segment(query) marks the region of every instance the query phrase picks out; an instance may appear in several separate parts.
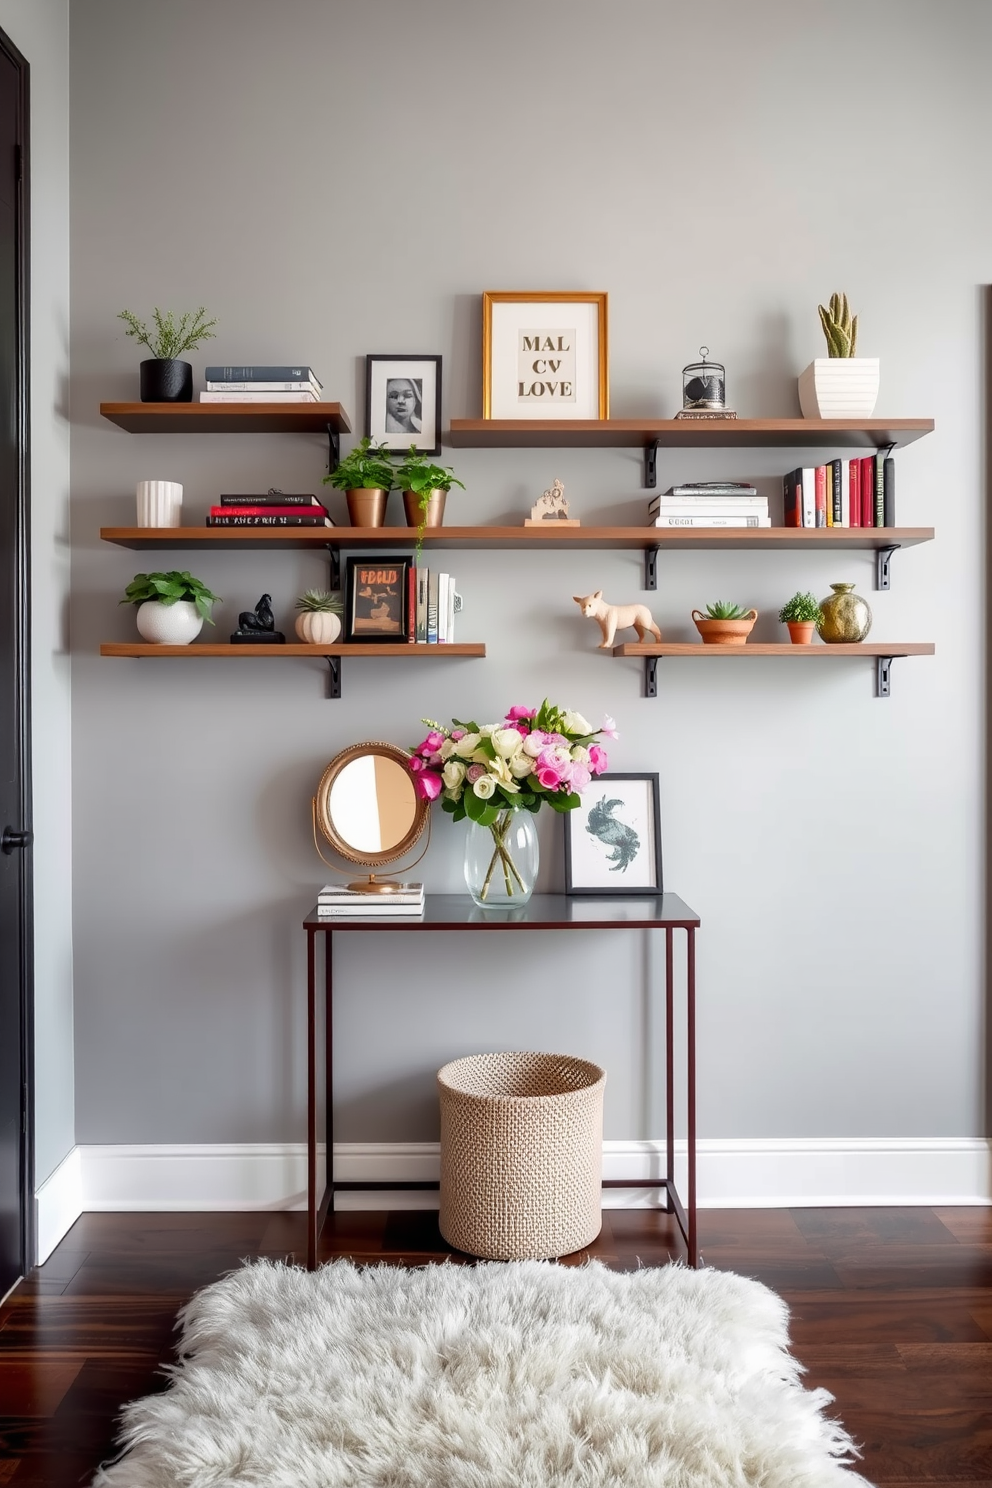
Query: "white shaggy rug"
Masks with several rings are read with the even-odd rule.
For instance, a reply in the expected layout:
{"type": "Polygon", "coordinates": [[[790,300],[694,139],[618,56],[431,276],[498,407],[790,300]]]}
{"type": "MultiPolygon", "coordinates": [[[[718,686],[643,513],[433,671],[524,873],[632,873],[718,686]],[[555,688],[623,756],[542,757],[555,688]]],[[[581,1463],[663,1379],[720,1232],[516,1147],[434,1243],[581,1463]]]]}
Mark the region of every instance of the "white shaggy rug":
{"type": "Polygon", "coordinates": [[[786,1304],[762,1285],[732,1274],[672,1266],[617,1274],[594,1262],[575,1268],[540,1262],[435,1265],[413,1270],[336,1261],[314,1273],[260,1260],[198,1293],[181,1313],[181,1360],[165,1393],[129,1404],[124,1413],[124,1458],[99,1473],[94,1484],[117,1488],[212,1488],[235,1484],[274,1488],[750,1488],[852,1488],[866,1481],[845,1467],[854,1449],[844,1430],[823,1414],[832,1397],[800,1386],[801,1367],[788,1355],[786,1304]]]}

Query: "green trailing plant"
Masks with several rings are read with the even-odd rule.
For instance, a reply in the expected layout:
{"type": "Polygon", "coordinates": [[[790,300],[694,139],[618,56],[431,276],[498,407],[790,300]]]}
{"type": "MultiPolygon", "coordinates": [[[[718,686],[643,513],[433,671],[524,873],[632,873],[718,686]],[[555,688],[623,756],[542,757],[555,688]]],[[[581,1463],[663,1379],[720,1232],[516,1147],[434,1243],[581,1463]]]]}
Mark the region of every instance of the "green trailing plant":
{"type": "Polygon", "coordinates": [[[432,493],[436,490],[448,492],[454,484],[464,490],[464,484],[454,475],[452,467],[444,467],[432,463],[412,445],[395,476],[397,486],[402,490],[408,490],[417,495],[420,514],[420,521],[417,528],[414,564],[418,563],[420,559],[428,509],[432,493]]]}
{"type": "Polygon", "coordinates": [[[828,310],[822,305],[818,306],[821,323],[827,342],[829,358],[851,358],[856,356],[858,317],[852,316],[846,294],[835,293],[831,297],[828,310]]]}
{"type": "Polygon", "coordinates": [[[195,349],[202,341],[215,338],[213,328],[218,322],[216,318],[205,320],[206,308],[201,306],[194,312],[185,312],[177,319],[172,311],[161,312],[157,307],[152,311],[153,330],[129,310],[122,310],[117,316],[127,324],[125,334],[148,348],[154,358],[168,360],[178,359],[184,352],[195,349]]]}
{"type": "Polygon", "coordinates": [[[395,483],[395,471],[391,461],[391,452],[386,446],[373,445],[370,437],[366,436],[340,462],[335,469],[323,478],[323,482],[341,491],[376,488],[389,491],[395,483]]]}
{"type": "Polygon", "coordinates": [[[194,603],[200,616],[209,623],[214,624],[209,607],[219,599],[202,582],[186,571],[169,571],[171,572],[138,573],[126,588],[124,597],[118,603],[138,606],[147,601],[158,601],[168,607],[180,601],[188,601],[194,603]]]}
{"type": "Polygon", "coordinates": [[[309,589],[295,600],[295,607],[304,612],[343,614],[343,603],[340,594],[318,589],[309,589]]]}
{"type": "Polygon", "coordinates": [[[745,609],[734,603],[718,601],[706,606],[707,618],[719,620],[730,620],[748,618],[750,614],[749,610],[745,609]]]}
{"type": "Polygon", "coordinates": [[[810,592],[796,592],[779,611],[779,621],[784,624],[791,622],[812,622],[818,626],[822,622],[823,616],[819,603],[810,592]]]}

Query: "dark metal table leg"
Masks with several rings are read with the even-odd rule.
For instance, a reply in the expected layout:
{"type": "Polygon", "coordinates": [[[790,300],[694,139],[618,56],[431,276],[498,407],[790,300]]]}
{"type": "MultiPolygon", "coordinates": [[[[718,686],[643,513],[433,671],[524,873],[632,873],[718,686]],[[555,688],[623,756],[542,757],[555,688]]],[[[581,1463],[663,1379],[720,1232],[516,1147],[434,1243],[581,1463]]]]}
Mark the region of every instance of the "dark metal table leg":
{"type": "Polygon", "coordinates": [[[665,930],[666,954],[666,1213],[674,1213],[675,1170],[674,1101],[674,991],[673,932],[671,928],[665,930]]]}
{"type": "Polygon", "coordinates": [[[317,1143],[316,1120],[316,1035],[315,1012],[315,931],[308,928],[307,942],[308,998],[307,1010],[308,1026],[308,1079],[307,1226],[307,1269],[314,1270],[316,1263],[317,1225],[317,1204],[316,1153],[317,1143]]]}
{"type": "Polygon", "coordinates": [[[699,1264],[697,1224],[696,1153],[695,980],[695,951],[694,928],[687,928],[687,963],[686,972],[687,994],[687,1155],[688,1163],[687,1200],[689,1265],[695,1269],[699,1264]]]}

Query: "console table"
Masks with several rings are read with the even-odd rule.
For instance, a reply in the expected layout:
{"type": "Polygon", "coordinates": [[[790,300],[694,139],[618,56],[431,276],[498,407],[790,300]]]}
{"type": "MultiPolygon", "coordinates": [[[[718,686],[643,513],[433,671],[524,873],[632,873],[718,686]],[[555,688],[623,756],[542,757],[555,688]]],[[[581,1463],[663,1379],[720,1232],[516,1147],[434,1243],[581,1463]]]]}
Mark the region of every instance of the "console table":
{"type": "Polygon", "coordinates": [[[687,1246],[689,1264],[695,1268],[699,1262],[696,1215],[695,1028],[695,932],[701,920],[676,894],[664,895],[626,898],[535,895],[521,909],[480,910],[468,895],[428,895],[422,917],[318,917],[315,909],[302,923],[307,934],[308,994],[308,1202],[307,1269],[315,1269],[319,1236],[336,1191],[352,1190],[437,1189],[437,1183],[389,1182],[336,1182],[333,1161],[333,942],[335,934],[419,934],[443,932],[502,933],[536,930],[584,931],[643,930],[665,932],[666,1078],[666,1177],[658,1179],[604,1179],[604,1186],[664,1189],[666,1211],[674,1214],[687,1246]],[[686,1001],[686,1082],[688,1178],[684,1204],[676,1188],[674,1165],[674,1005],[675,999],[674,932],[686,933],[685,997],[686,1001]],[[317,1194],[317,1044],[318,936],[323,938],[326,1180],[323,1196],[317,1194]]]}

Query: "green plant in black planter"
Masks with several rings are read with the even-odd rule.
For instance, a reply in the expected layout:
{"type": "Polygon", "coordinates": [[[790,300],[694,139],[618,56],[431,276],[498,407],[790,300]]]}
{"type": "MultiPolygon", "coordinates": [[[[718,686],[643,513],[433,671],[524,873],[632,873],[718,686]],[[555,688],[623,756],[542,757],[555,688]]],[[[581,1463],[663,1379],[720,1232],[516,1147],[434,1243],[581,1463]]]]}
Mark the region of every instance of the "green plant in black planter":
{"type": "Polygon", "coordinates": [[[340,462],[335,469],[323,478],[323,482],[346,493],[350,520],[353,526],[375,527],[383,525],[387,497],[395,482],[395,473],[389,449],[381,445],[373,445],[370,437],[365,436],[340,462]]]}
{"type": "Polygon", "coordinates": [[[443,467],[433,463],[411,445],[395,477],[397,486],[402,489],[408,525],[417,527],[417,539],[414,557],[415,565],[419,562],[426,525],[440,525],[443,519],[444,498],[454,484],[465,490],[464,484],[454,475],[451,467],[443,467]]]}
{"type": "Polygon", "coordinates": [[[215,337],[213,328],[218,322],[216,318],[207,320],[205,307],[201,306],[194,312],[185,312],[177,318],[171,310],[163,313],[157,306],[152,313],[153,329],[149,327],[128,309],[122,310],[117,316],[127,324],[125,334],[150,350],[153,358],[140,362],[139,369],[141,402],[187,402],[192,400],[192,366],[181,359],[183,353],[194,349],[204,341],[215,337]]]}

